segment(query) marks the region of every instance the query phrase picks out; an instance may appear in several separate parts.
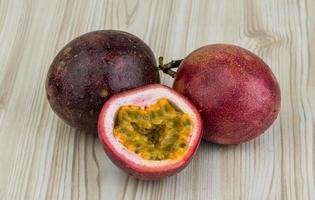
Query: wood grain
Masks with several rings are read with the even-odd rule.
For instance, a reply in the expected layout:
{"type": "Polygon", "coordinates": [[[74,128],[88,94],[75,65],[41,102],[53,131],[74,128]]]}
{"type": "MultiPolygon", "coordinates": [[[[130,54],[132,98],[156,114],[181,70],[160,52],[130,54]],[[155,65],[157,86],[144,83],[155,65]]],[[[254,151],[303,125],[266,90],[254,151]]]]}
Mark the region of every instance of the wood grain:
{"type": "MultiPolygon", "coordinates": [[[[315,139],[314,134],[315,114],[315,2],[311,0],[264,0],[173,0],[95,0],[91,1],[77,0],[0,0],[0,175],[0,199],[173,199],[315,199],[315,139]],[[209,43],[233,43],[249,49],[263,58],[270,66],[280,82],[282,94],[282,105],[280,115],[271,128],[263,135],[254,140],[241,145],[231,146],[220,146],[207,143],[202,143],[197,154],[189,166],[176,176],[158,182],[140,181],[129,177],[113,165],[104,153],[97,137],[78,132],[63,123],[51,110],[46,99],[44,86],[46,73],[54,56],[63,45],[80,34],[96,29],[120,29],[136,34],[149,44],[157,56],[164,55],[166,60],[182,58],[194,49],[209,43]]],[[[172,85],[172,79],[163,75],[163,84],[172,85]]]]}

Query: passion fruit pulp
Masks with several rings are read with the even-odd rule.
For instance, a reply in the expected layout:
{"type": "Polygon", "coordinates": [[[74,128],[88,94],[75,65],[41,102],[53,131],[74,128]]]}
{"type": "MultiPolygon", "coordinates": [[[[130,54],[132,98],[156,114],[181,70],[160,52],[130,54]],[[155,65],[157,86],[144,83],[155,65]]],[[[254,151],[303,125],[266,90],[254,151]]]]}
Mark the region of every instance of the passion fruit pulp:
{"type": "Polygon", "coordinates": [[[237,46],[224,44],[216,44],[202,47],[194,51],[181,61],[176,75],[170,69],[177,66],[171,66],[161,65],[160,68],[165,72],[175,77],[173,88],[186,97],[197,107],[201,114],[203,119],[205,129],[203,139],[212,142],[222,144],[238,144],[250,140],[263,133],[276,119],[280,109],[280,100],[281,102],[280,88],[276,78],[266,63],[260,58],[246,49],[237,46]]]}
{"type": "Polygon", "coordinates": [[[55,113],[71,126],[89,133],[97,133],[97,122],[100,111],[105,101],[114,94],[137,87],[160,82],[159,76],[154,55],[150,48],[139,38],[131,34],[125,32],[113,30],[103,30],[87,33],[73,40],[64,47],[58,54],[53,61],[48,72],[46,82],[46,87],[47,97],[51,106],[55,113]]]}
{"type": "Polygon", "coordinates": [[[177,173],[189,163],[199,144],[202,136],[202,123],[200,115],[194,106],[185,98],[173,90],[165,86],[157,85],[150,85],[144,87],[132,90],[115,95],[106,102],[99,117],[98,127],[99,137],[109,158],[118,166],[134,177],[141,179],[160,179],[177,173]]]}
{"type": "Polygon", "coordinates": [[[118,119],[117,124],[114,129],[114,136],[128,149],[140,155],[143,159],[150,160],[180,159],[186,151],[191,131],[193,125],[190,118],[187,114],[177,110],[166,98],[161,98],[154,104],[144,109],[139,106],[135,106],[131,105],[127,106],[122,106],[118,112],[118,119]]]}

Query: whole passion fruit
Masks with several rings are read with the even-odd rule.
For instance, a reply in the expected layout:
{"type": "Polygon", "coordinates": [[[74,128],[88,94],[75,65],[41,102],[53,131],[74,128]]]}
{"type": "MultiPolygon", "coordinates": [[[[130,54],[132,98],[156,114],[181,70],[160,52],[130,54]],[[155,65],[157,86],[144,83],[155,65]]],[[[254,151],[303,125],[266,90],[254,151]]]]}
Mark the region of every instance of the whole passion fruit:
{"type": "Polygon", "coordinates": [[[58,54],[53,61],[48,72],[46,83],[47,96],[50,104],[55,113],[60,117],[68,124],[78,129],[92,133],[97,133],[97,122],[99,113],[104,103],[110,96],[119,92],[146,85],[160,82],[159,76],[154,55],[151,50],[142,40],[131,34],[125,32],[113,30],[102,30],[85,34],[73,40],[64,47],[58,54]]]}
{"type": "Polygon", "coordinates": [[[105,103],[99,116],[98,129],[99,137],[108,156],[117,166],[126,171],[130,175],[140,179],[152,180],[161,179],[174,174],[181,170],[188,164],[196,150],[201,140],[203,127],[201,117],[194,105],[181,95],[175,91],[165,86],[154,84],[147,86],[127,91],[113,96],[105,103]]]}
{"type": "Polygon", "coordinates": [[[190,54],[182,61],[176,61],[160,67],[163,71],[175,76],[174,72],[169,70],[180,63],[173,87],[173,88],[193,102],[201,113],[203,119],[205,130],[203,138],[208,141],[221,144],[238,144],[249,140],[264,132],[273,123],[277,116],[280,109],[280,89],[277,81],[271,70],[264,61],[254,54],[247,50],[238,46],[223,44],[216,44],[202,47],[194,51],[190,54]]]}

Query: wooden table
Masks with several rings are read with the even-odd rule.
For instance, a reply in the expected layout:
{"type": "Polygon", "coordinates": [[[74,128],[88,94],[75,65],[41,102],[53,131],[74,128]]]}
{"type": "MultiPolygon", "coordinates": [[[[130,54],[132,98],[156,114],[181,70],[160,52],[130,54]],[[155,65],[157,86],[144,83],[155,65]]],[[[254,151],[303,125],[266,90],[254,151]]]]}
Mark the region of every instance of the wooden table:
{"type": "MultiPolygon", "coordinates": [[[[315,0],[162,0],[106,0],[68,0],[0,0],[0,169],[0,199],[120,199],[251,199],[315,199],[315,150],[314,146],[315,86],[315,0]],[[233,146],[224,146],[202,143],[197,154],[187,168],[176,176],[158,182],[140,181],[129,177],[111,163],[103,151],[97,137],[79,132],[63,123],[52,111],[46,99],[44,86],[47,70],[55,54],[70,40],[83,33],[99,29],[119,29],[134,33],[149,44],[157,56],[164,55],[166,60],[182,58],[193,50],[206,44],[222,42],[236,44],[251,50],[263,58],[270,66],[280,82],[282,94],[282,108],[279,117],[270,129],[263,135],[245,144],[233,146]]],[[[173,80],[163,75],[162,79],[164,84],[171,85],[173,80]]]]}

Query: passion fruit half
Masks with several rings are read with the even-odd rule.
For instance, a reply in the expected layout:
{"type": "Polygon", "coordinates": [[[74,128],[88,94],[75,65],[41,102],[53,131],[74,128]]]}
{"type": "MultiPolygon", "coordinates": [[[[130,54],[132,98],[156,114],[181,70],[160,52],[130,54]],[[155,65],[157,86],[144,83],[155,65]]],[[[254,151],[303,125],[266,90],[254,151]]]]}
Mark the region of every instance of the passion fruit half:
{"type": "Polygon", "coordinates": [[[132,176],[141,179],[152,180],[161,179],[173,175],[183,169],[188,164],[195,152],[201,140],[203,127],[201,117],[194,105],[190,103],[187,99],[175,91],[165,86],[155,84],[131,90],[112,96],[104,105],[99,116],[98,127],[99,137],[108,156],[116,165],[132,176]]]}

